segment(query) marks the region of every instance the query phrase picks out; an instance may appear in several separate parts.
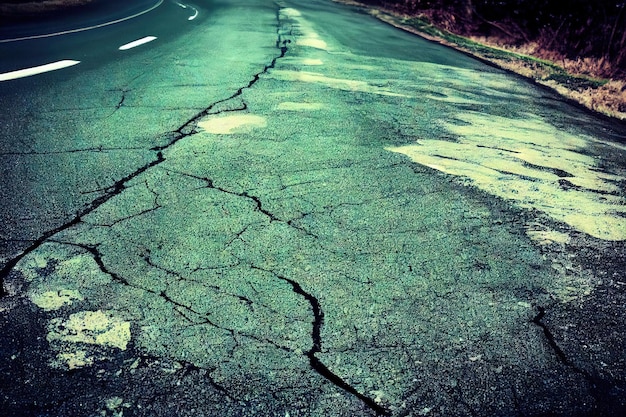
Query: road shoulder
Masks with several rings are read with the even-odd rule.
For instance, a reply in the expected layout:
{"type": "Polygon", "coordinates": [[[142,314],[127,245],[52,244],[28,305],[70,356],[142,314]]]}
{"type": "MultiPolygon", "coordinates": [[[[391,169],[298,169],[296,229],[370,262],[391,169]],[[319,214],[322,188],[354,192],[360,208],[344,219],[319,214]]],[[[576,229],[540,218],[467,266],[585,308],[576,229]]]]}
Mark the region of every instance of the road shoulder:
{"type": "Polygon", "coordinates": [[[336,2],[361,8],[374,17],[388,24],[426,39],[454,49],[474,57],[484,62],[502,69],[519,75],[538,85],[552,90],[573,103],[603,116],[611,118],[614,122],[626,122],[626,82],[618,80],[601,79],[579,74],[575,74],[565,69],[557,63],[551,62],[491,45],[480,43],[475,40],[456,35],[446,31],[413,16],[402,15],[380,7],[374,7],[351,0],[332,0],[336,2]]]}

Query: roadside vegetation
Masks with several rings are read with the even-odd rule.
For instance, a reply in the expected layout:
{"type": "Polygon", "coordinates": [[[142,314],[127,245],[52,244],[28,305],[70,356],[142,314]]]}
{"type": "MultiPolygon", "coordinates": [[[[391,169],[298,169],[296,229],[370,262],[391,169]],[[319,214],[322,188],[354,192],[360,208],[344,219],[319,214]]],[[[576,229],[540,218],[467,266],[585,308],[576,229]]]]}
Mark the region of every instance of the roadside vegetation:
{"type": "Polygon", "coordinates": [[[15,22],[13,21],[27,20],[30,18],[35,17],[43,13],[47,13],[78,6],[82,6],[92,2],[94,0],[0,0],[0,24],[8,21],[15,22]]]}
{"type": "MultiPolygon", "coordinates": [[[[335,1],[369,7],[372,14],[388,23],[471,54],[545,85],[593,110],[626,121],[626,0],[569,0],[566,4],[561,0],[336,0],[335,1]]],[[[0,0],[0,24],[28,19],[62,9],[86,5],[94,0],[0,0]]]]}
{"type": "Polygon", "coordinates": [[[559,0],[361,0],[337,0],[343,2],[370,7],[370,13],[386,22],[471,54],[545,85],[593,110],[618,118],[626,120],[626,1],[602,0],[591,2],[584,0],[571,0],[566,4],[559,0]]]}

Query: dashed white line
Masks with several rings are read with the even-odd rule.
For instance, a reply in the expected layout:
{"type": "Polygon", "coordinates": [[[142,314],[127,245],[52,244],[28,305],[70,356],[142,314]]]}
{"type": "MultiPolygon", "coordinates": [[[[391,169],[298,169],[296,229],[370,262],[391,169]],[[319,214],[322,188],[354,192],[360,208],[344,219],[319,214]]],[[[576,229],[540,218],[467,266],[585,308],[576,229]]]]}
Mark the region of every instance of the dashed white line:
{"type": "Polygon", "coordinates": [[[188,18],[189,21],[193,20],[198,16],[199,12],[197,9],[192,6],[188,6],[184,4],[177,2],[175,3],[180,7],[184,9],[191,8],[194,12],[194,14],[188,18]]]}
{"type": "Polygon", "coordinates": [[[73,66],[80,63],[80,61],[70,60],[62,60],[56,62],[29,68],[8,72],[0,74],[0,81],[4,81],[16,79],[30,76],[52,71],[68,67],[73,66]]]}
{"type": "Polygon", "coordinates": [[[155,40],[158,37],[152,36],[148,36],[131,42],[121,46],[117,49],[122,50],[127,50],[147,43],[155,40]]]}

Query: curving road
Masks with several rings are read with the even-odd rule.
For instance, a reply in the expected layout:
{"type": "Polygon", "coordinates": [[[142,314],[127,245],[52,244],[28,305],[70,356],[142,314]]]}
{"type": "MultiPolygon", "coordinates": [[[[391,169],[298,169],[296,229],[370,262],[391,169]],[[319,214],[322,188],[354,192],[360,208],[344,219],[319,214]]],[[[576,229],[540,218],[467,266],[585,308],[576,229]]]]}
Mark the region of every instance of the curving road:
{"type": "Polygon", "coordinates": [[[322,0],[270,3],[254,0],[177,2],[167,2],[135,19],[59,37],[0,43],[0,86],[1,246],[0,351],[0,408],[6,416],[370,416],[619,415],[625,411],[626,367],[622,311],[626,265],[625,132],[623,125],[597,118],[518,78],[388,26],[352,8],[322,0]],[[67,67],[28,76],[17,71],[66,60],[67,67]]]}
{"type": "Polygon", "coordinates": [[[114,54],[114,50],[137,37],[145,37],[147,32],[168,39],[176,36],[189,28],[189,23],[199,17],[199,10],[191,5],[158,0],[127,2],[100,0],[82,8],[80,14],[73,9],[60,11],[46,19],[40,18],[23,22],[4,23],[0,28],[0,42],[3,59],[0,63],[0,80],[4,81],[19,77],[15,72],[65,60],[69,60],[101,65],[105,62],[120,58],[114,54]]]}
{"type": "MultiPolygon", "coordinates": [[[[29,10],[35,5],[4,4],[4,8],[8,8],[7,15],[0,18],[0,43],[9,43],[31,39],[37,39],[53,37],[64,34],[83,32],[132,20],[155,10],[163,4],[163,0],[135,0],[131,2],[119,0],[91,0],[82,5],[62,7],[42,4],[38,12],[29,10]]],[[[60,37],[54,41],[59,42],[60,37]]]]}

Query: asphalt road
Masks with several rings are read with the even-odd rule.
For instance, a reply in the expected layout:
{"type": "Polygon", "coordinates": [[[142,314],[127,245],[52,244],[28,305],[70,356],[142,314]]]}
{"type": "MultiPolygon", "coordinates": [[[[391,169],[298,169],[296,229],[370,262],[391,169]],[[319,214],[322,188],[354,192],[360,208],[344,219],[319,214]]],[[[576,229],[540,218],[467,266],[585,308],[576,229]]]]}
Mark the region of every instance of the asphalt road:
{"type": "MultiPolygon", "coordinates": [[[[3,13],[0,17],[0,42],[6,43],[17,38],[24,38],[43,37],[54,33],[78,31],[85,32],[87,28],[98,26],[106,26],[122,21],[129,21],[135,17],[157,9],[163,2],[159,0],[136,0],[132,1],[116,0],[94,0],[82,1],[68,1],[52,3],[40,2],[39,6],[30,2],[2,2],[0,9],[3,13]],[[65,7],[58,6],[66,3],[65,7]]],[[[155,13],[150,16],[154,19],[164,8],[155,13]]],[[[54,43],[63,42],[58,37],[54,43]]],[[[12,58],[13,63],[17,62],[12,58]]],[[[165,15],[161,14],[161,19],[165,15]]]]}
{"type": "Polygon", "coordinates": [[[0,43],[0,86],[1,246],[0,351],[0,408],[5,416],[511,416],[610,416],[626,413],[626,353],[623,313],[626,256],[625,157],[626,128],[579,110],[547,91],[460,54],[389,27],[353,9],[322,0],[269,3],[253,0],[175,4],[167,1],[149,13],[118,24],[55,37],[0,43]],[[38,75],[8,80],[12,71],[67,59],[81,63],[38,75]],[[119,48],[141,38],[147,42],[124,51],[119,48]]]}

